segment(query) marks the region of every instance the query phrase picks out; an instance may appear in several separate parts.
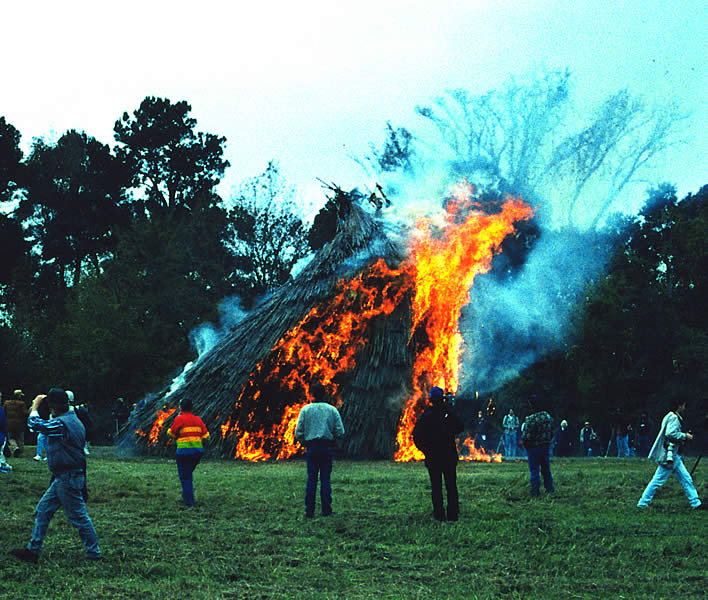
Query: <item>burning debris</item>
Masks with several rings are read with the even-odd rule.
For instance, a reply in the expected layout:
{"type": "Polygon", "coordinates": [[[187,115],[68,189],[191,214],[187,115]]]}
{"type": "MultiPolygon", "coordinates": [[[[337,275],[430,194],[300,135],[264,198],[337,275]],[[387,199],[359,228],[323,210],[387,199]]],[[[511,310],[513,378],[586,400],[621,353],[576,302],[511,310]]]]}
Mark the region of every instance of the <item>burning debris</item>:
{"type": "Polygon", "coordinates": [[[233,327],[229,334],[186,372],[182,387],[146,402],[130,423],[140,447],[149,453],[163,453],[167,442],[165,433],[180,399],[188,396],[211,431],[220,455],[248,460],[285,459],[298,452],[294,430],[300,408],[312,399],[309,386],[319,381],[336,400],[347,429],[341,446],[348,456],[417,460],[423,457],[412,442],[412,425],[427,403],[427,390],[434,385],[457,391],[462,338],[458,325],[461,308],[469,302],[469,291],[477,275],[490,269],[493,256],[519,220],[531,218],[531,209],[516,198],[508,198],[496,214],[484,214],[476,204],[471,186],[458,185],[440,224],[421,219],[412,235],[408,250],[390,240],[379,221],[360,204],[352,203],[345,218],[338,222],[336,238],[320,249],[306,269],[233,327]]]}

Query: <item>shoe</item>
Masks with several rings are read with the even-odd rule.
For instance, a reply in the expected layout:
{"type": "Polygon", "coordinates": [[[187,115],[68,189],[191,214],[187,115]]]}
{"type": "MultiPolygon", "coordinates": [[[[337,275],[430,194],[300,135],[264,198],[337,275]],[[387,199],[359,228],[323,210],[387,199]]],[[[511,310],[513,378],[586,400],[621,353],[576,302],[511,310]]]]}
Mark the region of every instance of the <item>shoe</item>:
{"type": "Polygon", "coordinates": [[[10,465],[2,465],[4,466],[0,466],[0,473],[11,473],[13,469],[12,468],[10,465]]]}
{"type": "Polygon", "coordinates": [[[707,504],[701,503],[696,507],[692,509],[698,511],[703,511],[707,510],[706,505],[707,504]]]}
{"type": "Polygon", "coordinates": [[[36,455],[33,458],[33,460],[37,461],[41,461],[43,459],[40,456],[36,455]]]}
{"type": "Polygon", "coordinates": [[[10,551],[10,554],[20,560],[31,563],[38,563],[39,554],[33,552],[26,548],[17,548],[10,551]]]}

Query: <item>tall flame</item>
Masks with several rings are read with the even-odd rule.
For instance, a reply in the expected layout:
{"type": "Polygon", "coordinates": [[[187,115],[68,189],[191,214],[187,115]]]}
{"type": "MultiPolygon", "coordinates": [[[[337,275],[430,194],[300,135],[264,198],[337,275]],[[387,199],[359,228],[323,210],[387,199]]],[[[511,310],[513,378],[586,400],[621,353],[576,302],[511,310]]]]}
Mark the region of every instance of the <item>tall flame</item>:
{"type": "MultiPolygon", "coordinates": [[[[390,314],[403,303],[411,303],[413,317],[410,341],[415,351],[411,397],[404,403],[397,433],[398,449],[393,458],[398,461],[418,460],[424,457],[412,442],[412,429],[418,416],[425,407],[427,390],[434,384],[456,393],[459,383],[459,367],[462,339],[458,324],[462,307],[469,302],[469,291],[477,275],[488,270],[505,237],[514,232],[514,222],[532,217],[531,209],[520,200],[509,197],[497,214],[484,214],[474,206],[472,186],[465,183],[457,185],[453,198],[448,203],[441,227],[428,220],[420,220],[412,239],[411,252],[399,269],[390,269],[381,258],[352,279],[339,282],[336,296],[314,308],[278,342],[266,358],[256,366],[235,403],[232,413],[221,428],[222,438],[238,440],[233,457],[248,460],[283,459],[300,451],[293,434],[300,409],[313,399],[309,386],[317,381],[324,385],[329,395],[341,403],[338,376],[354,369],[356,355],[367,341],[368,328],[372,319],[390,314]]],[[[164,421],[172,412],[160,412],[149,435],[149,443],[155,443],[164,421]]]]}
{"type": "Polygon", "coordinates": [[[418,224],[418,235],[413,246],[410,259],[415,280],[415,296],[413,302],[413,333],[422,328],[427,336],[427,343],[417,354],[414,366],[414,385],[416,391],[404,406],[397,435],[398,449],[394,456],[396,461],[419,460],[424,457],[413,443],[412,432],[415,421],[424,408],[426,390],[433,384],[455,392],[459,383],[459,361],[461,353],[462,337],[458,326],[461,310],[469,301],[469,291],[477,275],[490,269],[494,253],[498,251],[505,237],[513,232],[515,221],[531,218],[532,210],[519,199],[508,198],[499,214],[487,215],[472,210],[460,223],[461,214],[472,207],[472,187],[467,185],[459,185],[453,202],[448,203],[444,229],[439,237],[432,236],[428,220],[418,224]]]}

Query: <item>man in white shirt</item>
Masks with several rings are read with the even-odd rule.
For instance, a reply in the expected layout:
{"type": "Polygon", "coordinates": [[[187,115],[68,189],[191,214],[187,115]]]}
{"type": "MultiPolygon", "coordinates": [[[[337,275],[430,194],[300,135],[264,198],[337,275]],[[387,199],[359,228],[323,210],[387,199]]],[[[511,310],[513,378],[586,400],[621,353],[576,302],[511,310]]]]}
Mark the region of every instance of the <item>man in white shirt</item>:
{"type": "Polygon", "coordinates": [[[314,398],[312,403],[304,406],[300,411],[295,431],[295,439],[306,447],[306,458],[308,475],[305,499],[306,517],[314,517],[315,503],[318,475],[320,479],[320,492],[322,511],[323,516],[332,515],[331,475],[333,460],[333,449],[335,440],[344,436],[344,429],[339,411],[332,405],[326,401],[326,390],[323,385],[316,383],[310,388],[314,398]]]}
{"type": "Polygon", "coordinates": [[[660,464],[644,492],[637,505],[640,508],[647,508],[657,490],[667,481],[671,474],[675,474],[687,497],[691,508],[704,510],[705,506],[701,502],[689,473],[683,463],[680,453],[682,443],[693,439],[692,433],[681,432],[682,419],[681,414],[686,408],[686,400],[678,399],[672,403],[671,410],[664,418],[658,435],[649,453],[648,458],[660,464]]]}

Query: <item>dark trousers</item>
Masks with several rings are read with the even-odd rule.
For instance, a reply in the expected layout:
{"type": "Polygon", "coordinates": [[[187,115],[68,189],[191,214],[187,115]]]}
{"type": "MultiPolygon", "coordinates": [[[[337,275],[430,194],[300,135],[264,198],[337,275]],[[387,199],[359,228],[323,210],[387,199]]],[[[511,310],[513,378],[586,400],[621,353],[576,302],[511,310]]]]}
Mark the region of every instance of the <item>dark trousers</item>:
{"type": "Polygon", "coordinates": [[[186,506],[194,506],[195,502],[193,487],[193,472],[201,459],[203,453],[196,453],[194,454],[177,454],[176,458],[178,473],[182,488],[182,497],[186,506]]]}
{"type": "Polygon", "coordinates": [[[333,449],[329,443],[323,441],[319,441],[308,444],[306,455],[307,471],[308,476],[307,480],[305,500],[306,514],[313,515],[315,510],[315,505],[318,476],[320,480],[320,495],[322,511],[322,515],[328,515],[332,513],[331,475],[333,462],[333,449]]]}
{"type": "Polygon", "coordinates": [[[457,461],[434,461],[426,460],[426,466],[428,470],[431,486],[431,496],[433,507],[434,518],[441,521],[445,519],[445,512],[443,504],[443,498],[442,485],[444,480],[447,496],[447,520],[453,521],[458,519],[459,511],[459,502],[456,481],[456,473],[457,461]]]}
{"type": "Polygon", "coordinates": [[[530,492],[532,496],[538,496],[540,492],[540,481],[539,470],[542,475],[545,489],[549,493],[554,493],[554,485],[550,469],[550,454],[548,445],[541,445],[527,449],[528,462],[530,473],[530,492]]]}

